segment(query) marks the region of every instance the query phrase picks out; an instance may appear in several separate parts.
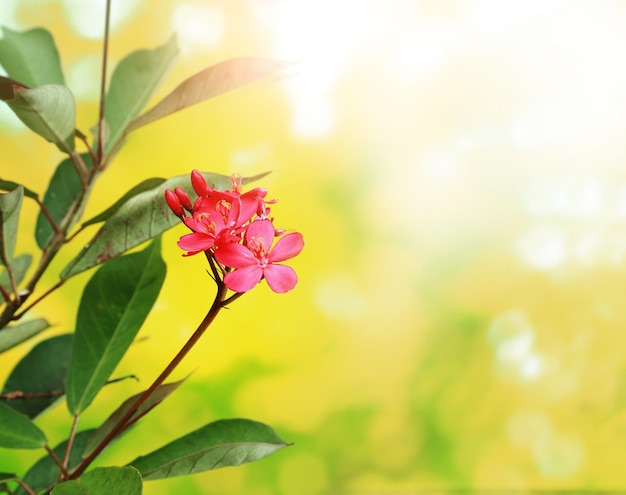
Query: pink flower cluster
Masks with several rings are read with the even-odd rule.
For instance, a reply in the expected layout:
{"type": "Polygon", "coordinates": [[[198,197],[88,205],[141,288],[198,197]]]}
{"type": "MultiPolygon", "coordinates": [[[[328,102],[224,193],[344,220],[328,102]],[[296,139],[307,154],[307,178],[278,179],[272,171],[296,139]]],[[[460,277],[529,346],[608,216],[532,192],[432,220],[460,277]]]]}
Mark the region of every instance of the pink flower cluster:
{"type": "Polygon", "coordinates": [[[267,189],[256,188],[242,194],[242,182],[239,176],[231,175],[232,191],[219,191],[211,188],[199,171],[193,170],[191,174],[192,187],[198,196],[193,204],[184,189],[166,190],[165,199],[170,208],[192,232],[181,237],[177,244],[188,256],[203,252],[212,256],[224,269],[224,284],[234,292],[247,292],[264,278],[274,292],[283,293],[293,289],[297,282],[297,275],[292,268],[278,263],[294,257],[300,253],[304,246],[303,236],[296,232],[285,235],[283,230],[274,227],[267,205],[274,201],[265,201],[267,189]]]}

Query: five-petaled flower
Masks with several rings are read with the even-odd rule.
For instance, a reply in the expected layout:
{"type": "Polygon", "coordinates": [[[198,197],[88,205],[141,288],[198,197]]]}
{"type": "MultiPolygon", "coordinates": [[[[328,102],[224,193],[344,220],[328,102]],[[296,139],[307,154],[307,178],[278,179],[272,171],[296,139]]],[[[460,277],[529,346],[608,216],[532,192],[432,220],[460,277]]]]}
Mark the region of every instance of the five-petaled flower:
{"type": "Polygon", "coordinates": [[[209,186],[200,172],[195,169],[191,174],[191,184],[198,197],[192,204],[185,191],[180,188],[165,191],[165,199],[170,208],[192,232],[181,237],[177,244],[189,256],[204,252],[218,262],[224,273],[223,282],[230,289],[236,292],[250,291],[263,278],[274,292],[282,293],[293,289],[297,282],[297,276],[293,268],[277,263],[292,258],[301,252],[304,246],[303,236],[296,232],[281,236],[285,231],[276,229],[268,217],[270,211],[267,205],[275,201],[264,201],[268,191],[262,188],[256,188],[242,194],[242,180],[237,174],[231,177],[232,191],[219,191],[209,186]],[[274,239],[280,237],[273,247],[274,239]]]}
{"type": "Polygon", "coordinates": [[[278,240],[272,249],[275,236],[275,228],[270,220],[258,220],[252,222],[248,227],[244,236],[244,244],[232,243],[226,243],[218,247],[215,252],[216,259],[224,265],[235,269],[224,276],[224,283],[232,290],[238,292],[245,292],[251,290],[263,277],[274,292],[283,293],[293,289],[297,282],[297,276],[293,268],[277,263],[294,257],[300,253],[305,245],[302,235],[296,232],[288,234],[278,240]]]}

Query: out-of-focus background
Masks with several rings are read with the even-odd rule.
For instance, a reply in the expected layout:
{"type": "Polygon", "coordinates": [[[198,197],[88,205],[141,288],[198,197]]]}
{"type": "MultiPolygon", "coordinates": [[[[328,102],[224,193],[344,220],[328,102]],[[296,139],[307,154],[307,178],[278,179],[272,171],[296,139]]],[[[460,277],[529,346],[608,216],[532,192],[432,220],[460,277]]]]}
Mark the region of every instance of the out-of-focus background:
{"type": "MultiPolygon", "coordinates": [[[[156,47],[176,33],[182,53],[154,101],[197,70],[230,57],[252,55],[300,61],[290,78],[259,83],[217,98],[135,132],[96,189],[86,217],[98,213],[136,183],[148,177],[186,174],[192,169],[247,175],[273,171],[262,183],[279,202],[273,209],[278,226],[302,231],[307,247],[292,264],[301,278],[294,292],[278,296],[261,285],[226,311],[179,370],[177,379],[192,373],[184,385],[105,455],[101,463],[126,462],[210,421],[225,417],[246,417],[266,422],[295,445],[259,462],[190,477],[146,483],[145,494],[414,494],[419,488],[600,489],[626,488],[623,464],[626,441],[626,163],[626,3],[618,1],[386,0],[186,0],[169,1],[113,0],[111,64],[135,49],[156,47]]],[[[203,316],[213,289],[202,258],[182,258],[175,242],[186,230],[180,226],[163,237],[168,276],[157,305],[116,375],[137,374],[142,381],[109,385],[82,420],[81,427],[97,425],[125,397],[146,387],[203,316]]],[[[41,25],[54,32],[68,81],[78,100],[78,126],[86,133],[96,121],[104,0],[1,0],[0,22],[17,30],[41,25]]],[[[0,114],[1,177],[22,182],[41,194],[61,156],[52,145],[26,131],[3,107],[0,114]]],[[[56,325],[41,338],[71,330],[85,276],[77,277],[37,308],[56,325]]],[[[40,419],[53,444],[67,437],[68,411],[61,405],[40,419]]],[[[33,452],[0,450],[1,471],[23,471],[33,460],[33,452]]],[[[21,251],[33,250],[34,206],[27,205],[22,214],[21,251]]],[[[32,342],[3,357],[2,380],[32,342]]],[[[71,247],[41,286],[48,287],[72,253],[71,247]]]]}

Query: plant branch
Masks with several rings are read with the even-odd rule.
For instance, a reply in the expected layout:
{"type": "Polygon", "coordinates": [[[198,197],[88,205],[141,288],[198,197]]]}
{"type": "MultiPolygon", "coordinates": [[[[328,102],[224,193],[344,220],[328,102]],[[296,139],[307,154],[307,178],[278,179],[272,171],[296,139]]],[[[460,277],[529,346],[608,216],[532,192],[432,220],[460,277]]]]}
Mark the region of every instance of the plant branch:
{"type": "Polygon", "coordinates": [[[56,454],[50,447],[47,443],[44,447],[47,452],[55,463],[59,468],[61,472],[60,473],[59,478],[61,478],[61,476],[67,476],[67,471],[63,465],[61,461],[56,454]]]}
{"type": "Polygon", "coordinates": [[[111,0],[106,0],[105,24],[103,46],[102,69],[101,73],[100,100],[98,126],[98,140],[96,154],[96,162],[100,167],[104,154],[104,127],[105,111],[106,89],[107,68],[108,54],[110,14],[111,0]]]}
{"type": "Polygon", "coordinates": [[[30,304],[23,309],[20,313],[14,314],[12,320],[18,320],[32,308],[46,297],[59,288],[65,283],[67,279],[61,279],[47,290],[30,304]]]}
{"type": "Polygon", "coordinates": [[[90,464],[112,440],[134,422],[133,417],[140,408],[151,396],[156,390],[171,374],[199,340],[224,306],[228,289],[222,281],[218,278],[217,283],[217,292],[214,300],[207,314],[192,335],[152,384],[136,401],[118,421],[116,425],[110,431],[93,450],[77,467],[74,471],[69,474],[69,479],[74,479],[80,476],[90,464]]]}
{"type": "Polygon", "coordinates": [[[63,460],[61,468],[61,475],[59,481],[66,479],[68,475],[67,468],[71,451],[75,437],[80,416],[75,413],[69,437],[68,438],[63,460]]]}
{"type": "Polygon", "coordinates": [[[17,478],[15,480],[28,494],[29,495],[38,495],[22,480],[23,479],[17,478]]]}

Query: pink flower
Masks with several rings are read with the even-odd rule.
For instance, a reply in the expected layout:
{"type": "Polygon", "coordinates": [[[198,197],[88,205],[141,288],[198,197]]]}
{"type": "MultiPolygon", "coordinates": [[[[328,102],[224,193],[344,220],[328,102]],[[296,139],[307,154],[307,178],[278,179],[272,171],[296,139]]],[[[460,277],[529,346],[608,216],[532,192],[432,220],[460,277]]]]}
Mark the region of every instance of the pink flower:
{"type": "Polygon", "coordinates": [[[297,282],[297,276],[294,270],[290,267],[276,263],[295,257],[300,253],[304,246],[304,241],[301,233],[291,233],[284,236],[272,247],[276,232],[271,220],[258,220],[252,222],[247,228],[244,237],[244,244],[233,243],[219,244],[215,252],[215,258],[224,265],[235,269],[224,276],[224,282],[228,288],[236,292],[246,292],[253,288],[262,278],[266,279],[268,284],[273,291],[279,293],[284,293],[294,288],[297,282]]]}

